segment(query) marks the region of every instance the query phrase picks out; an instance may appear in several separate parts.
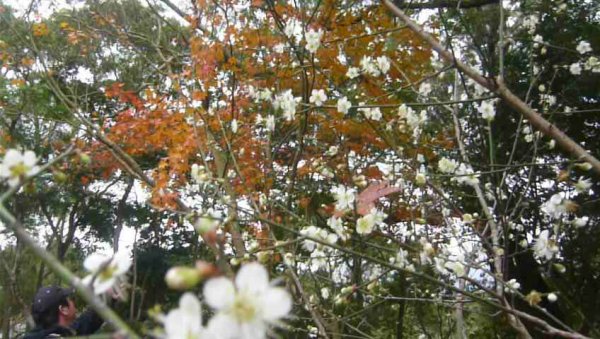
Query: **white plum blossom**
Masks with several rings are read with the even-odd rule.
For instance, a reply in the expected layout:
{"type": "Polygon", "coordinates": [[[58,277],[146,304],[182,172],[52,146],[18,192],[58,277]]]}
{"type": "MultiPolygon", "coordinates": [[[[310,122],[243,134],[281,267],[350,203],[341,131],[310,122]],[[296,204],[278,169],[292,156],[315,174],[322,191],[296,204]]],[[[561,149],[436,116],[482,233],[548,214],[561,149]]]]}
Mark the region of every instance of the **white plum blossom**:
{"type": "Polygon", "coordinates": [[[389,59],[385,56],[381,56],[376,59],[377,66],[381,72],[381,73],[385,74],[389,71],[390,67],[390,63],[389,59]]]}
{"type": "Polygon", "coordinates": [[[594,73],[600,73],[600,60],[598,60],[598,58],[594,56],[590,56],[586,61],[584,64],[584,68],[586,71],[590,71],[590,70],[594,73]]]}
{"type": "MultiPolygon", "coordinates": [[[[316,239],[330,244],[335,244],[339,238],[336,234],[327,232],[327,230],[316,227],[311,225],[300,230],[300,234],[305,237],[310,238],[316,239]]],[[[314,241],[310,239],[303,240],[303,248],[310,252],[314,251],[316,249],[323,249],[323,244],[314,241]]]]}
{"type": "Polygon", "coordinates": [[[567,210],[565,202],[562,193],[556,193],[546,202],[541,206],[541,210],[545,213],[552,218],[556,219],[561,217],[562,215],[566,214],[567,210]]]}
{"type": "Polygon", "coordinates": [[[365,118],[376,121],[380,121],[382,117],[382,115],[381,111],[379,107],[375,107],[371,108],[367,107],[365,108],[361,108],[360,111],[364,113],[365,118]]]}
{"type": "Polygon", "coordinates": [[[421,111],[417,116],[412,109],[408,109],[407,111],[406,118],[407,123],[411,128],[416,129],[418,128],[427,121],[427,113],[425,110],[421,110],[421,111]]]}
{"type": "Polygon", "coordinates": [[[339,237],[342,241],[346,241],[349,237],[349,236],[343,225],[343,222],[341,218],[338,218],[334,216],[332,216],[327,220],[327,224],[339,237]]]}
{"type": "Polygon", "coordinates": [[[360,75],[359,70],[357,67],[350,67],[347,72],[346,75],[348,78],[353,79],[359,76],[360,75]]]}
{"type": "Polygon", "coordinates": [[[273,101],[273,106],[276,110],[280,108],[283,112],[284,118],[288,121],[294,120],[296,112],[296,104],[302,99],[298,97],[294,97],[291,90],[286,90],[275,97],[273,101]]]}
{"type": "Polygon", "coordinates": [[[588,216],[584,216],[582,217],[578,217],[572,220],[572,224],[576,227],[581,228],[579,227],[583,227],[587,225],[589,221],[589,217],[588,216]]]}
{"type": "Polygon", "coordinates": [[[329,299],[330,295],[330,292],[328,288],[324,287],[322,288],[321,288],[320,292],[323,299],[329,299]]]}
{"type": "Polygon", "coordinates": [[[398,109],[398,114],[397,112],[398,118],[404,119],[402,118],[407,118],[408,114],[413,113],[414,115],[413,109],[407,106],[406,104],[402,104],[398,109]]]}
{"type": "Polygon", "coordinates": [[[586,41],[580,41],[577,46],[576,49],[580,54],[584,54],[592,51],[592,49],[590,43],[586,41]]]}
{"type": "Polygon", "coordinates": [[[273,49],[275,52],[280,54],[284,52],[285,45],[281,43],[278,44],[273,47],[273,49]]]}
{"type": "Polygon", "coordinates": [[[465,276],[466,271],[464,265],[461,263],[457,261],[449,261],[445,263],[444,267],[448,269],[454,273],[457,277],[461,277],[465,276]]]}
{"type": "Polygon", "coordinates": [[[131,265],[131,260],[129,254],[126,252],[120,251],[111,256],[102,255],[98,253],[94,253],[88,256],[84,261],[84,267],[90,274],[83,279],[82,282],[87,285],[92,284],[93,288],[95,294],[101,294],[107,291],[118,281],[119,277],[127,273],[131,265]]]}
{"type": "Polygon", "coordinates": [[[574,75],[580,75],[582,70],[581,65],[578,63],[574,63],[570,65],[569,68],[570,73],[574,75]]]}
{"type": "Polygon", "coordinates": [[[539,235],[535,242],[533,248],[535,256],[541,259],[550,260],[552,259],[554,255],[558,252],[558,248],[554,240],[549,238],[549,231],[544,229],[539,235]]]}
{"type": "Polygon", "coordinates": [[[580,228],[586,226],[589,220],[589,217],[587,216],[582,216],[584,217],[579,217],[572,220],[572,224],[576,227],[580,228]]]}
{"type": "Polygon", "coordinates": [[[424,186],[427,182],[427,177],[425,173],[421,172],[417,172],[417,173],[415,176],[415,183],[419,186],[424,186]]]}
{"type": "Polygon", "coordinates": [[[332,194],[333,192],[336,202],[336,209],[341,210],[350,209],[354,209],[355,194],[354,190],[347,188],[342,185],[340,185],[332,189],[332,194]]]}
{"type": "Polygon", "coordinates": [[[257,103],[261,101],[271,101],[272,99],[272,92],[270,89],[266,88],[265,89],[256,91],[257,92],[253,92],[253,96],[255,100],[257,103]]]}
{"type": "Polygon", "coordinates": [[[179,307],[170,311],[163,319],[166,339],[174,339],[178,338],[193,339],[198,339],[211,337],[202,325],[202,313],[200,301],[198,299],[194,294],[187,292],[179,299],[179,307]]]}
{"type": "Polygon", "coordinates": [[[398,253],[397,253],[395,258],[392,258],[394,262],[395,266],[400,267],[398,268],[405,269],[411,271],[415,271],[414,265],[410,263],[409,259],[409,255],[408,252],[402,249],[399,249],[398,253]]]}
{"type": "Polygon", "coordinates": [[[306,33],[305,39],[306,41],[306,49],[312,53],[315,53],[320,46],[323,33],[321,30],[313,31],[315,30],[311,30],[306,33]]]}
{"type": "Polygon", "coordinates": [[[196,164],[191,165],[191,169],[190,173],[191,177],[196,183],[201,184],[206,182],[211,179],[210,178],[210,173],[207,172],[204,166],[196,164]]]}
{"type": "Polygon", "coordinates": [[[458,167],[459,165],[457,161],[443,157],[438,163],[438,167],[441,172],[446,173],[454,173],[458,167]]]}
{"type": "Polygon", "coordinates": [[[308,102],[313,103],[317,106],[322,106],[325,101],[327,100],[327,96],[325,92],[325,90],[321,89],[319,90],[313,89],[310,97],[308,102]]]}
{"type": "Polygon", "coordinates": [[[432,89],[431,84],[425,82],[421,84],[418,90],[419,94],[423,96],[427,96],[431,93],[432,89]]]}
{"type": "Polygon", "coordinates": [[[363,72],[370,75],[374,77],[378,77],[381,73],[381,71],[377,65],[377,63],[373,61],[372,57],[368,56],[363,56],[363,57],[360,62],[360,65],[363,72]]]}
{"type": "Polygon", "coordinates": [[[477,185],[479,182],[478,178],[479,174],[475,173],[470,165],[468,165],[461,163],[456,170],[455,173],[457,176],[452,179],[452,180],[457,182],[461,184],[465,184],[473,186],[477,185]]]}
{"type": "Polygon", "coordinates": [[[340,113],[347,114],[349,110],[352,106],[352,104],[348,99],[347,97],[343,97],[339,99],[337,103],[337,109],[340,113]]]}
{"type": "Polygon", "coordinates": [[[373,230],[373,229],[376,224],[375,216],[374,215],[370,213],[358,219],[356,223],[356,232],[359,234],[363,235],[370,234],[373,230]]]}
{"type": "Polygon", "coordinates": [[[218,334],[220,339],[260,339],[267,338],[267,332],[271,326],[278,324],[280,320],[288,315],[292,307],[292,299],[288,292],[280,287],[276,287],[269,283],[267,270],[261,265],[257,263],[250,263],[242,266],[235,278],[235,283],[224,277],[213,278],[207,281],[203,289],[203,293],[206,303],[217,312],[209,321],[208,326],[211,333],[218,334]]]}
{"type": "Polygon", "coordinates": [[[33,176],[39,171],[39,167],[37,165],[38,160],[34,152],[29,150],[22,152],[15,149],[8,149],[0,165],[0,178],[7,178],[9,186],[14,187],[18,185],[21,179],[33,176]]]}
{"type": "Polygon", "coordinates": [[[505,283],[505,292],[510,293],[511,293],[519,289],[520,289],[520,283],[515,279],[510,279],[509,281],[505,283]]]}
{"type": "Polygon", "coordinates": [[[387,216],[384,212],[375,208],[372,208],[369,213],[371,215],[373,215],[373,219],[374,221],[377,226],[381,226],[385,225],[385,222],[384,221],[387,216]]]}
{"type": "Polygon", "coordinates": [[[333,145],[329,147],[329,148],[325,153],[326,156],[334,156],[338,153],[339,149],[339,147],[335,145],[333,145]]]}
{"type": "Polygon", "coordinates": [[[484,119],[490,122],[494,120],[495,114],[496,114],[493,102],[491,101],[482,101],[480,105],[479,105],[477,109],[478,111],[484,119]]]}
{"type": "Polygon", "coordinates": [[[265,120],[265,127],[272,132],[275,130],[275,117],[272,115],[268,115],[266,119],[265,120]]]}
{"type": "Polygon", "coordinates": [[[302,31],[303,31],[301,23],[299,22],[295,19],[291,20],[288,20],[284,28],[284,34],[290,38],[294,38],[296,42],[299,42],[302,36],[302,31]]]}

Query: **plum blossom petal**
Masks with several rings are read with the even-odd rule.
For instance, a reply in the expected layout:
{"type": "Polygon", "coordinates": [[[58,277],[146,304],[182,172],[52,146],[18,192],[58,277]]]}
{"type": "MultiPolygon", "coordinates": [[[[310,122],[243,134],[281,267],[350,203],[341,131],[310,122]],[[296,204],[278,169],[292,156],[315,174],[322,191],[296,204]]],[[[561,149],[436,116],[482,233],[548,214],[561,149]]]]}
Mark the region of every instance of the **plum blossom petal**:
{"type": "Polygon", "coordinates": [[[243,266],[242,267],[237,274],[235,280],[235,284],[238,289],[247,291],[250,293],[263,293],[269,289],[268,274],[265,268],[261,265],[255,262],[254,263],[250,263],[243,266]]]}
{"type": "Polygon", "coordinates": [[[208,280],[205,285],[203,291],[205,298],[206,303],[213,308],[218,310],[226,308],[233,304],[234,299],[235,289],[233,283],[228,279],[224,277],[219,277],[208,280]]]}
{"type": "Polygon", "coordinates": [[[274,321],[287,315],[291,311],[292,307],[292,301],[287,291],[282,288],[271,288],[265,292],[263,299],[264,307],[264,311],[263,315],[264,319],[270,321],[274,321]]]}

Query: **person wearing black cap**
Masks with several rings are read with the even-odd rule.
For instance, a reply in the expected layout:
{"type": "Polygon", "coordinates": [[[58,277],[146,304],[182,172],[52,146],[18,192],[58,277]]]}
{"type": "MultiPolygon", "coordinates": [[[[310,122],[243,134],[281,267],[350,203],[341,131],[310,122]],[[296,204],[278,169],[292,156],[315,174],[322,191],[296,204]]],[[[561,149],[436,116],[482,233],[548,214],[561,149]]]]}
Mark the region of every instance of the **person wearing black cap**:
{"type": "Polygon", "coordinates": [[[55,286],[41,287],[35,295],[31,309],[33,318],[36,324],[35,328],[24,336],[23,339],[35,339],[56,338],[94,334],[103,324],[103,319],[96,314],[92,309],[88,309],[78,317],[76,317],[77,310],[72,297],[74,290],[55,286]]]}

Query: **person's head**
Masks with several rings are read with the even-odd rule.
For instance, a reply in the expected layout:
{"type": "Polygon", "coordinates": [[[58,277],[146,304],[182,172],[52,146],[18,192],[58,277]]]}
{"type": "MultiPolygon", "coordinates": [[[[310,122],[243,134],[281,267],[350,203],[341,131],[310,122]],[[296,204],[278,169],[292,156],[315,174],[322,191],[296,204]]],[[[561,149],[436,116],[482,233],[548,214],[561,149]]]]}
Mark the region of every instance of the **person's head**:
{"type": "Polygon", "coordinates": [[[76,314],[76,307],[71,297],[73,293],[73,289],[67,289],[55,286],[41,287],[35,295],[32,306],[32,315],[37,326],[46,329],[58,325],[67,327],[75,320],[76,314]]]}

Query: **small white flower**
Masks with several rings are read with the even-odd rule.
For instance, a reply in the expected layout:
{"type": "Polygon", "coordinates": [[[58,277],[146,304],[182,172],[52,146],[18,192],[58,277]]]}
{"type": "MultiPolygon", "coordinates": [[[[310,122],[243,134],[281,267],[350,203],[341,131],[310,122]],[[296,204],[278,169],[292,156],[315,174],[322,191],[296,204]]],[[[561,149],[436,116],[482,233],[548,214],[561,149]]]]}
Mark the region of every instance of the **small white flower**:
{"type": "Polygon", "coordinates": [[[406,104],[402,104],[398,109],[398,114],[397,112],[398,118],[404,119],[402,118],[406,118],[409,113],[413,112],[412,108],[408,107],[406,104]]]}
{"type": "Polygon", "coordinates": [[[428,113],[424,110],[423,110],[418,114],[416,114],[413,110],[409,108],[407,111],[406,118],[407,123],[411,128],[416,130],[417,129],[423,124],[427,121],[427,117],[426,113],[428,113]]]}
{"type": "Polygon", "coordinates": [[[450,270],[454,273],[455,273],[457,277],[461,277],[465,276],[466,271],[464,266],[462,263],[455,261],[450,261],[445,263],[444,267],[450,270]]]}
{"type": "Polygon", "coordinates": [[[347,72],[346,75],[348,78],[353,79],[359,76],[359,69],[356,67],[350,67],[347,72]]]}
{"type": "Polygon", "coordinates": [[[325,90],[321,89],[319,90],[313,89],[310,97],[308,102],[313,103],[317,106],[322,106],[325,101],[327,100],[327,96],[326,95],[325,90]]]}
{"type": "Polygon", "coordinates": [[[278,44],[274,46],[274,50],[275,52],[280,54],[284,52],[285,45],[281,43],[278,44]]]}
{"type": "Polygon", "coordinates": [[[535,256],[541,259],[551,260],[558,251],[558,247],[553,239],[549,239],[549,231],[544,229],[540,234],[535,242],[533,249],[535,256]]]}
{"type": "Polygon", "coordinates": [[[552,303],[557,301],[558,298],[556,294],[554,293],[549,293],[547,296],[548,301],[552,303]]]}
{"type": "Polygon", "coordinates": [[[93,253],[84,260],[84,268],[91,274],[85,277],[82,282],[87,285],[93,281],[93,289],[95,294],[101,294],[109,290],[117,281],[119,277],[127,273],[131,265],[131,260],[128,253],[120,251],[116,253],[112,256],[108,256],[97,253],[93,253]]]}
{"type": "Polygon", "coordinates": [[[454,173],[459,165],[455,160],[446,158],[447,157],[443,157],[438,163],[438,167],[441,172],[446,173],[454,173]]]}
{"type": "Polygon", "coordinates": [[[382,114],[380,109],[378,108],[380,107],[376,107],[372,108],[364,108],[360,109],[363,113],[365,116],[365,118],[370,119],[376,121],[380,121],[382,117],[382,114]]]}
{"type": "Polygon", "coordinates": [[[421,84],[418,91],[419,91],[419,94],[423,96],[427,96],[431,93],[432,89],[431,84],[427,83],[421,83],[421,84]]]}
{"type": "Polygon", "coordinates": [[[347,114],[349,110],[352,106],[352,103],[346,98],[348,97],[343,97],[337,101],[337,109],[340,113],[347,114]]]}
{"type": "Polygon", "coordinates": [[[584,217],[579,217],[574,219],[572,222],[573,225],[578,228],[586,226],[589,220],[589,217],[587,216],[582,216],[584,217]]]}
{"type": "Polygon", "coordinates": [[[580,193],[587,193],[592,186],[592,183],[590,179],[585,179],[582,177],[581,176],[575,185],[575,187],[576,191],[580,193]]]}
{"type": "Polygon", "coordinates": [[[334,145],[332,147],[331,145],[326,153],[325,151],[325,155],[328,156],[334,156],[338,153],[339,147],[334,145]]]}
{"type": "Polygon", "coordinates": [[[192,179],[197,183],[201,184],[206,182],[206,181],[210,179],[210,177],[203,166],[197,164],[193,164],[191,168],[190,174],[192,179]]]}
{"type": "Polygon", "coordinates": [[[332,191],[336,200],[336,210],[354,209],[355,194],[353,189],[347,189],[344,185],[340,185],[332,189],[332,191]]]}
{"type": "Polygon", "coordinates": [[[451,179],[459,183],[474,186],[478,184],[479,180],[478,178],[479,174],[474,172],[471,166],[461,163],[455,171],[456,177],[451,179]]]}
{"type": "Polygon", "coordinates": [[[321,295],[323,299],[329,299],[330,295],[330,292],[328,288],[324,287],[322,289],[321,287],[320,293],[321,291],[321,295]]]}
{"type": "Polygon", "coordinates": [[[208,305],[216,310],[216,314],[209,321],[208,328],[211,333],[219,334],[219,338],[229,339],[240,338],[248,339],[252,338],[263,339],[267,337],[266,332],[270,326],[275,325],[291,311],[292,305],[292,300],[289,294],[285,289],[269,285],[268,274],[265,268],[257,263],[249,263],[241,267],[235,278],[235,283],[224,277],[214,278],[207,281],[204,287],[203,294],[208,305]]]}
{"type": "Polygon", "coordinates": [[[390,67],[390,63],[389,59],[385,56],[381,56],[376,59],[377,65],[381,73],[385,74],[389,71],[390,67]]]}
{"type": "Polygon", "coordinates": [[[600,62],[597,57],[593,56],[590,56],[586,61],[584,65],[584,69],[589,71],[590,70],[594,73],[600,73],[600,62]]]}
{"type": "Polygon", "coordinates": [[[35,175],[39,171],[39,167],[36,165],[38,160],[34,152],[32,151],[27,151],[21,152],[15,149],[10,149],[6,152],[0,167],[0,178],[7,178],[9,186],[13,187],[17,186],[21,179],[35,175]]]}
{"type": "Polygon", "coordinates": [[[170,311],[164,319],[164,326],[166,335],[166,339],[177,339],[181,338],[192,339],[199,339],[209,337],[211,337],[202,325],[202,314],[200,301],[198,299],[194,294],[187,292],[179,299],[179,307],[170,311]]]}
{"type": "Polygon", "coordinates": [[[477,109],[478,111],[484,119],[490,122],[494,120],[495,114],[496,114],[493,102],[491,101],[482,101],[480,105],[479,105],[477,109]]]}
{"type": "Polygon", "coordinates": [[[507,293],[511,293],[519,289],[520,289],[520,284],[516,279],[512,279],[505,283],[505,290],[507,293]]]}
{"type": "Polygon", "coordinates": [[[294,120],[296,112],[296,105],[300,100],[301,98],[294,97],[291,90],[286,90],[275,97],[273,101],[273,106],[276,110],[280,108],[283,112],[284,118],[288,121],[294,120]]]}
{"type": "Polygon", "coordinates": [[[590,43],[586,41],[580,41],[576,48],[576,49],[580,54],[584,54],[592,51],[592,49],[590,43]]]}
{"type": "Polygon", "coordinates": [[[381,73],[380,69],[370,56],[363,56],[363,57],[360,62],[360,65],[363,72],[372,76],[375,77],[379,76],[381,73]]]}
{"type": "Polygon", "coordinates": [[[556,193],[546,202],[541,206],[541,210],[545,213],[552,218],[557,219],[564,215],[567,211],[566,206],[562,194],[556,193]]]}
{"type": "Polygon", "coordinates": [[[269,115],[265,120],[265,127],[272,132],[275,130],[275,118],[273,115],[269,115]]]}
{"type": "Polygon", "coordinates": [[[400,249],[397,254],[395,258],[392,258],[395,263],[396,266],[402,269],[406,269],[412,271],[414,271],[414,266],[410,263],[409,258],[409,254],[406,250],[400,249]]]}
{"type": "Polygon", "coordinates": [[[289,20],[286,24],[284,28],[284,34],[287,36],[296,40],[296,42],[299,42],[302,36],[302,30],[303,32],[302,25],[297,20],[293,19],[294,20],[289,20]]]}
{"type": "Polygon", "coordinates": [[[306,49],[312,53],[315,53],[320,46],[323,33],[321,30],[316,31],[312,30],[311,30],[306,33],[305,39],[306,41],[306,49]]]}
{"type": "Polygon", "coordinates": [[[569,68],[570,73],[574,75],[580,75],[582,70],[581,65],[578,63],[574,63],[570,65],[569,68]]]}
{"type": "Polygon", "coordinates": [[[375,216],[371,214],[368,214],[358,219],[356,225],[356,232],[359,234],[363,235],[370,234],[372,231],[375,225],[375,216]]]}
{"type": "Polygon", "coordinates": [[[231,128],[232,133],[237,133],[238,127],[238,123],[236,119],[233,119],[231,122],[230,126],[231,128]]]}
{"type": "Polygon", "coordinates": [[[346,241],[349,237],[349,236],[343,225],[343,222],[341,218],[338,218],[333,216],[328,219],[327,224],[337,235],[342,241],[346,241]]]}

